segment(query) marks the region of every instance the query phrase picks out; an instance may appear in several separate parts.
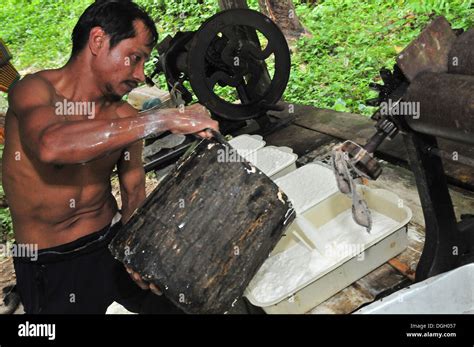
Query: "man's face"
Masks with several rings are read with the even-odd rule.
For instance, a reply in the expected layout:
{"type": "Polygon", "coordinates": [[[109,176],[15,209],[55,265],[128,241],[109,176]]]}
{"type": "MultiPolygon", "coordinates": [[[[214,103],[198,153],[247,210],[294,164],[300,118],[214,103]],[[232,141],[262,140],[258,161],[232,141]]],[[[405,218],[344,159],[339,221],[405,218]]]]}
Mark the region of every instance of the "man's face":
{"type": "Polygon", "coordinates": [[[110,49],[108,37],[104,49],[100,50],[93,63],[92,68],[95,76],[98,80],[103,94],[115,99],[119,99],[136,87],[140,83],[145,82],[144,65],[149,58],[152,49],[146,44],[149,44],[151,35],[142,21],[136,20],[134,24],[136,36],[134,37],[120,41],[116,46],[110,49]]]}

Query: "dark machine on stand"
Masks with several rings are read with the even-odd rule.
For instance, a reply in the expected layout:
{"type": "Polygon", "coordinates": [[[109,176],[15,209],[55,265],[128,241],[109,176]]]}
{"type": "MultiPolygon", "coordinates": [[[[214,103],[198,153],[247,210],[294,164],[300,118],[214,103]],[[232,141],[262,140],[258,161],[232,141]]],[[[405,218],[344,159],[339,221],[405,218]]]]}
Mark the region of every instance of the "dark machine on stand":
{"type": "MultiPolygon", "coordinates": [[[[271,110],[284,110],[277,103],[283,94],[289,79],[291,65],[289,49],[285,38],[278,26],[267,17],[256,11],[245,9],[234,9],[220,12],[205,21],[197,31],[185,32],[178,32],[174,37],[168,36],[158,45],[159,56],[155,58],[155,70],[147,79],[147,85],[154,86],[153,78],[160,74],[164,75],[172,99],[175,105],[187,105],[194,101],[198,101],[210,111],[213,119],[219,121],[221,133],[235,135],[242,133],[257,133],[264,135],[272,132],[290,122],[291,118],[280,120],[271,119],[266,113],[271,110]],[[229,100],[229,92],[238,97],[236,101],[229,100]]],[[[145,166],[146,171],[155,170],[174,161],[188,149],[192,140],[189,137],[185,143],[154,159],[145,166]]]]}
{"type": "MultiPolygon", "coordinates": [[[[474,261],[474,215],[462,215],[459,223],[456,219],[441,158],[453,161],[453,155],[439,148],[436,138],[442,138],[458,143],[474,145],[474,28],[464,32],[460,30],[453,30],[444,17],[438,17],[408,46],[399,54],[393,72],[385,69],[380,72],[384,85],[373,84],[372,87],[380,93],[378,98],[369,100],[369,104],[380,107],[372,117],[376,124],[376,132],[363,147],[351,142],[343,143],[343,149],[354,162],[357,169],[374,180],[381,174],[381,167],[372,155],[385,139],[392,139],[400,132],[403,136],[408,154],[408,160],[415,177],[425,219],[426,237],[424,248],[416,270],[416,280],[421,281],[427,278],[474,261]]],[[[474,160],[461,155],[456,155],[457,162],[474,167],[474,160]]]]}

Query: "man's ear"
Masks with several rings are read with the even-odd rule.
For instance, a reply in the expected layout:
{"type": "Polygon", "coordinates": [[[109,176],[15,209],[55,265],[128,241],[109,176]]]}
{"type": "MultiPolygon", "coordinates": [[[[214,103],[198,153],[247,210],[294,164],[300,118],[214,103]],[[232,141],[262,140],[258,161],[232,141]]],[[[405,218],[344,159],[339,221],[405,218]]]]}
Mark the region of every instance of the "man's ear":
{"type": "Polygon", "coordinates": [[[101,27],[95,27],[93,28],[92,28],[89,34],[89,48],[91,52],[94,56],[98,55],[99,51],[103,49],[105,49],[107,37],[107,35],[101,27]]]}

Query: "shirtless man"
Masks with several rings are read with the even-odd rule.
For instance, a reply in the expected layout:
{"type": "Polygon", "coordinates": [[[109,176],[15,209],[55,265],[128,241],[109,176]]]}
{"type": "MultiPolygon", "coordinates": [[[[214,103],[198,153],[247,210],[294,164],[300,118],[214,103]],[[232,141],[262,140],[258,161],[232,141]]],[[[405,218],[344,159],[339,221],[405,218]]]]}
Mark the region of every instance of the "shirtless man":
{"type": "Polygon", "coordinates": [[[210,118],[206,109],[200,105],[194,105],[181,112],[177,109],[163,109],[139,113],[120,98],[144,81],[144,65],[157,41],[158,36],[154,23],[144,11],[132,2],[99,1],[86,8],[72,34],[73,46],[71,58],[65,66],[59,69],[43,71],[27,76],[13,87],[9,95],[9,109],[6,116],[6,137],[3,158],[3,187],[8,198],[17,244],[37,245],[39,252],[38,259],[14,258],[19,293],[27,313],[103,313],[114,300],[137,312],[174,312],[174,308],[163,298],[141,290],[150,288],[137,274],[131,273],[134,283],[122,265],[111,256],[107,246],[120,225],[127,221],[145,197],[145,183],[142,162],[142,139],[149,135],[166,131],[185,134],[196,133],[202,136],[210,136],[203,129],[210,128],[218,130],[218,124],[210,118]],[[111,192],[110,176],[116,165],[120,182],[122,222],[116,223],[118,206],[111,192]],[[70,112],[71,108],[62,105],[87,105],[90,112],[70,112]]]}

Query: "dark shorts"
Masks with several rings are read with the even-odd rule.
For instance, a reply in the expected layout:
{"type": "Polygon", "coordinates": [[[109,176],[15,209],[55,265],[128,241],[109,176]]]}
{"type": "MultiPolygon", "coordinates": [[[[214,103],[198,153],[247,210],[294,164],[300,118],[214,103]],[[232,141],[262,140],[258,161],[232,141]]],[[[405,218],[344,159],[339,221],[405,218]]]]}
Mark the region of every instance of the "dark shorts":
{"type": "Polygon", "coordinates": [[[26,258],[14,257],[14,264],[17,280],[17,288],[26,313],[37,314],[104,314],[111,303],[117,302],[130,311],[138,313],[183,313],[163,296],[157,296],[150,291],[140,289],[129,276],[125,269],[124,265],[113,257],[108,249],[108,245],[121,226],[119,222],[112,226],[108,226],[101,230],[70,243],[51,248],[40,250],[36,261],[26,258]]]}

